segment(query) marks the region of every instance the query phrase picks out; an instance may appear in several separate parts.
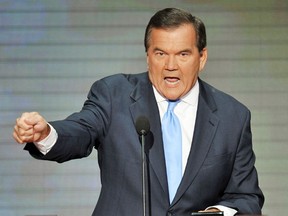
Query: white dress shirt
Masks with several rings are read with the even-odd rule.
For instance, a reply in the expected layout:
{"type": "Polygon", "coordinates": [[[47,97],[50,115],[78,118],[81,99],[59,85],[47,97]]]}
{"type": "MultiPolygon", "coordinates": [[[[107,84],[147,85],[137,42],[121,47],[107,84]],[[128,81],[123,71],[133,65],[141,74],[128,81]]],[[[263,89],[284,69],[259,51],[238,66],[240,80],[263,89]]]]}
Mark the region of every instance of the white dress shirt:
{"type": "MultiPolygon", "coordinates": [[[[194,131],[196,119],[198,105],[199,93],[199,84],[198,79],[193,87],[185,96],[180,99],[181,100],[174,109],[174,112],[177,116],[180,122],[182,135],[182,176],[185,170],[192,143],[194,131]]],[[[168,100],[159,94],[155,87],[153,86],[154,93],[157,103],[160,115],[161,121],[167,109],[168,105],[168,100]]],[[[237,211],[231,208],[219,205],[215,205],[207,208],[207,209],[216,208],[224,212],[224,216],[231,216],[236,215],[237,211]]]]}
{"type": "MultiPolygon", "coordinates": [[[[193,88],[186,94],[176,106],[174,109],[174,112],[178,118],[180,122],[182,135],[182,175],[184,173],[188,158],[192,143],[196,118],[197,109],[198,105],[199,87],[199,85],[198,81],[197,81],[193,88]]],[[[168,105],[168,100],[159,94],[157,90],[153,86],[154,93],[157,103],[160,115],[161,121],[167,109],[168,105]]]]}

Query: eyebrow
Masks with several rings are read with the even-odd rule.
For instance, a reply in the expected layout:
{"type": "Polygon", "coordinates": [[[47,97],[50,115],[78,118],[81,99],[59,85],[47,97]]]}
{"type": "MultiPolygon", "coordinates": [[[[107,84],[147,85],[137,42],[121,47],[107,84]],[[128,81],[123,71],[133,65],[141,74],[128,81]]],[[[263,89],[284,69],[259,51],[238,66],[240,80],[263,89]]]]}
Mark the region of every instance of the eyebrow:
{"type": "MultiPolygon", "coordinates": [[[[192,53],[192,49],[188,48],[181,50],[177,52],[177,54],[185,52],[190,53],[192,53]]],[[[162,49],[157,47],[156,46],[153,50],[153,52],[158,51],[160,51],[165,53],[167,52],[162,49]]]]}
{"type": "Polygon", "coordinates": [[[156,51],[160,51],[165,52],[165,51],[157,47],[156,47],[152,50],[155,52],[156,51]]]}
{"type": "Polygon", "coordinates": [[[188,48],[187,49],[181,50],[177,53],[181,53],[184,52],[191,53],[192,53],[192,50],[188,48]]]}

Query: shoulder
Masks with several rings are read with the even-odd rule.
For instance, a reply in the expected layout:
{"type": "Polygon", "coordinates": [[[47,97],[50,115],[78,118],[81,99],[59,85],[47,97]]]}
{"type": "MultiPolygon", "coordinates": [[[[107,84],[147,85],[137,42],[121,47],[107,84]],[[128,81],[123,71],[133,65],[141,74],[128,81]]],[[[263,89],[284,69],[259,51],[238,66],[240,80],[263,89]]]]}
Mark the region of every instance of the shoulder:
{"type": "Polygon", "coordinates": [[[215,107],[219,110],[219,109],[224,110],[234,110],[245,112],[250,112],[246,105],[245,105],[233,96],[226,93],[203,81],[199,79],[200,87],[200,95],[205,98],[208,104],[214,104],[215,107]]]}
{"type": "Polygon", "coordinates": [[[91,85],[90,93],[108,93],[109,95],[109,92],[114,95],[124,94],[125,93],[129,94],[130,93],[135,89],[140,87],[140,89],[146,86],[149,86],[150,81],[149,80],[147,71],[142,73],[132,74],[116,74],[109,76],[105,77],[94,82],[92,86],[91,85]]]}
{"type": "Polygon", "coordinates": [[[99,82],[104,82],[110,85],[119,85],[119,83],[125,83],[129,84],[134,85],[140,82],[144,82],[148,80],[148,76],[147,72],[142,72],[144,73],[128,74],[124,74],[122,73],[116,74],[102,78],[99,82]]]}

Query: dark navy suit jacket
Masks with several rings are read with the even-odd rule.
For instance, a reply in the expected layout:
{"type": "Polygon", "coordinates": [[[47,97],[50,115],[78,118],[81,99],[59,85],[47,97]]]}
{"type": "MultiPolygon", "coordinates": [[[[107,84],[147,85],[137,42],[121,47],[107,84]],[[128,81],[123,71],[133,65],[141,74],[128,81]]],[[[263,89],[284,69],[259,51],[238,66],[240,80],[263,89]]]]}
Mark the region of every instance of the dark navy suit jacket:
{"type": "Polygon", "coordinates": [[[162,216],[167,215],[188,216],[193,211],[198,211],[212,205],[222,205],[236,209],[239,213],[254,214],[259,214],[264,201],[264,197],[258,185],[258,177],[254,166],[255,158],[252,148],[252,141],[250,125],[250,112],[246,107],[231,97],[221,92],[199,79],[200,91],[193,143],[189,156],[185,172],[175,197],[170,205],[169,201],[160,117],[152,86],[146,73],[130,75],[121,74],[108,77],[94,83],[89,93],[88,98],[80,112],[73,114],[63,121],[56,121],[51,123],[59,135],[58,141],[48,154],[44,156],[30,143],[25,147],[35,158],[60,162],[88,156],[95,147],[98,151],[98,161],[100,166],[102,189],[93,216],[133,216],[142,215],[141,147],[135,125],[136,118],[143,115],[150,120],[151,130],[147,137],[147,142],[153,145],[149,151],[150,204],[152,216],[162,216]]]}

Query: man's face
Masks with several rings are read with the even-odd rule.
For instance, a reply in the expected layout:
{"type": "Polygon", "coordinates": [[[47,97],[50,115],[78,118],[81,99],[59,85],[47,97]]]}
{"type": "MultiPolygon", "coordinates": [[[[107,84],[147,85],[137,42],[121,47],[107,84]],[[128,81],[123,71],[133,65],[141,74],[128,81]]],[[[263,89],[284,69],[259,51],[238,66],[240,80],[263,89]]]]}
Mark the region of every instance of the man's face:
{"type": "Polygon", "coordinates": [[[152,29],[149,42],[148,41],[149,46],[147,53],[148,74],[151,81],[154,86],[161,95],[170,100],[175,100],[180,98],[186,94],[194,85],[198,77],[199,72],[203,69],[207,58],[207,51],[205,47],[200,53],[198,52],[196,38],[196,33],[192,25],[185,24],[180,27],[166,30],[164,29],[152,29]]]}

